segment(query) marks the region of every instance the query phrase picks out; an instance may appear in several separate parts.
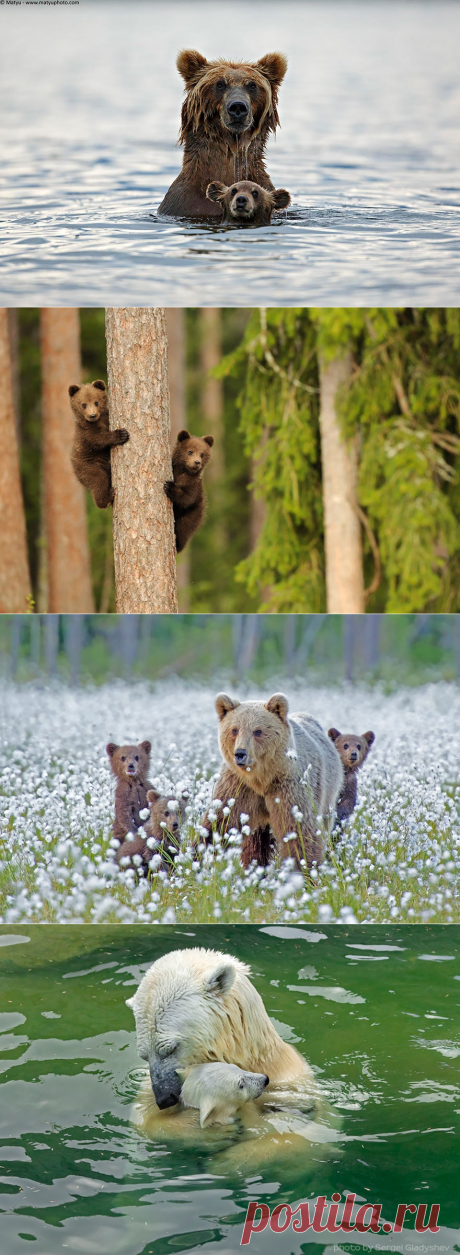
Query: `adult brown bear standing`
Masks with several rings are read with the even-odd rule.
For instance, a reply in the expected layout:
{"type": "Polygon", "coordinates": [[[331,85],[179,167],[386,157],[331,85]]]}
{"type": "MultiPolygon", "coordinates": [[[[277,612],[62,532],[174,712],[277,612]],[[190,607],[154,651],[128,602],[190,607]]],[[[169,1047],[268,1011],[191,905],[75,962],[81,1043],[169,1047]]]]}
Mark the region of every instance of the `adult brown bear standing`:
{"type": "Polygon", "coordinates": [[[206,198],[206,188],[211,181],[220,180],[228,185],[243,177],[271,191],[274,187],[264,167],[264,151],[270,131],[275,132],[279,122],[277,107],[278,90],[287,69],[287,59],[280,53],[268,54],[255,63],[231,62],[222,58],[210,62],[195,50],[185,50],[177,57],[177,67],[186,84],[186,97],[182,107],[181,141],[184,145],[183,168],[169,189],[159,209],[159,213],[180,216],[221,218],[221,206],[206,198]]]}

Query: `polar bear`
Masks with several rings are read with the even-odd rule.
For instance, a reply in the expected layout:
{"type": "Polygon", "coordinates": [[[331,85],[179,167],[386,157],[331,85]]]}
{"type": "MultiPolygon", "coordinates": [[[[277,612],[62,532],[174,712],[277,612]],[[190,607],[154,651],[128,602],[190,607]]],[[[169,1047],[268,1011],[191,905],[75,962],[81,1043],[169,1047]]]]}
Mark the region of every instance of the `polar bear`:
{"type": "Polygon", "coordinates": [[[217,1151],[216,1160],[229,1170],[257,1171],[261,1162],[276,1162],[281,1152],[293,1165],[304,1162],[309,1147],[337,1142],[336,1121],[308,1063],[291,1044],[282,1040],[267,1014],[262,999],[252,983],[248,965],[233,956],[210,949],[195,947],[183,950],[173,950],[156,960],[145,974],[135,994],[126,1001],[135,1016],[139,1054],[149,1067],[132,1110],[132,1120],[144,1136],[182,1142],[196,1149],[204,1138],[202,1150],[217,1151]],[[204,1064],[236,1065],[242,1072],[270,1078],[256,1101],[249,1099],[240,1110],[239,1120],[225,1132],[220,1125],[200,1128],[195,1109],[187,1108],[180,1100],[189,1076],[204,1064]]]}
{"type": "Polygon", "coordinates": [[[265,1074],[260,1074],[244,1071],[235,1065],[223,1063],[210,1063],[191,1067],[183,1084],[180,1096],[180,1100],[185,1107],[196,1108],[200,1111],[200,1128],[215,1123],[226,1125],[234,1123],[236,1112],[247,1102],[259,1098],[269,1083],[269,1077],[265,1074]]]}
{"type": "MultiPolygon", "coordinates": [[[[219,720],[219,744],[225,764],[214,790],[214,797],[221,802],[217,810],[217,831],[223,833],[240,824],[240,813],[247,814],[246,826],[249,830],[244,839],[241,855],[243,865],[248,866],[253,859],[263,865],[269,862],[271,834],[275,837],[278,852],[282,859],[289,856],[309,866],[323,861],[327,836],[335,813],[336,802],[343,785],[343,766],[338,752],[317,721],[305,713],[288,714],[288,700],[282,693],[275,694],[267,701],[241,701],[221,693],[216,698],[215,704],[219,720]],[[224,818],[223,807],[229,805],[230,813],[224,818]]],[[[203,824],[211,836],[213,823],[206,817],[203,824]]]]}

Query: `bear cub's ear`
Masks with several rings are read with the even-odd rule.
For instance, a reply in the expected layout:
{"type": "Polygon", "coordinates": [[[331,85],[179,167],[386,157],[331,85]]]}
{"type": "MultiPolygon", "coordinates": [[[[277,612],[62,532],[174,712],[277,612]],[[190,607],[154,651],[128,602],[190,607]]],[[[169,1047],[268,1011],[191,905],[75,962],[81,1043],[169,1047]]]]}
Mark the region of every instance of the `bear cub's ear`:
{"type": "Polygon", "coordinates": [[[188,439],[190,439],[190,434],[186,429],[182,429],[178,434],[177,438],[177,442],[180,443],[188,439]]]}
{"type": "Polygon", "coordinates": [[[273,206],[278,209],[287,208],[291,202],[291,198],[289,192],[285,189],[276,189],[273,195],[273,206]]]}
{"type": "Polygon", "coordinates": [[[80,389],[80,385],[71,385],[68,390],[69,394],[70,397],[74,396],[80,389]]]}
{"type": "Polygon", "coordinates": [[[287,70],[287,59],[282,53],[267,54],[255,63],[256,68],[266,77],[273,86],[278,87],[282,82],[287,70]]]}
{"type": "Polygon", "coordinates": [[[206,197],[212,201],[216,201],[223,200],[229,188],[221,182],[215,181],[209,184],[206,189],[206,197]]]}
{"type": "Polygon", "coordinates": [[[119,746],[114,743],[109,743],[106,747],[106,751],[109,757],[112,758],[114,754],[119,747],[119,746]]]}
{"type": "Polygon", "coordinates": [[[279,693],[273,695],[265,705],[266,709],[275,714],[282,720],[285,720],[288,712],[288,701],[284,694],[279,693]]]}
{"type": "Polygon", "coordinates": [[[196,50],[182,50],[178,55],[176,62],[177,69],[183,78],[187,86],[191,85],[195,81],[205,72],[208,65],[206,58],[196,50]]]}
{"type": "Polygon", "coordinates": [[[148,803],[152,805],[159,800],[161,794],[155,790],[152,789],[147,792],[147,799],[148,803]]]}
{"type": "Polygon", "coordinates": [[[91,386],[92,386],[104,392],[106,392],[106,386],[103,380],[97,380],[93,381],[91,386]]]}
{"type": "Polygon", "coordinates": [[[241,703],[236,699],[233,699],[223,693],[221,693],[216,696],[215,703],[216,710],[220,720],[221,720],[232,710],[237,708],[241,703]]]}
{"type": "Polygon", "coordinates": [[[214,442],[214,436],[212,435],[208,435],[204,437],[203,438],[205,443],[206,443],[211,447],[213,446],[214,442]]]}
{"type": "Polygon", "coordinates": [[[151,751],[151,742],[147,740],[146,740],[141,743],[139,743],[139,748],[142,748],[147,755],[149,755],[151,751]]]}
{"type": "Polygon", "coordinates": [[[334,742],[335,742],[337,738],[339,738],[341,734],[340,733],[336,728],[330,728],[327,734],[330,739],[334,742]]]}
{"type": "Polygon", "coordinates": [[[371,731],[369,731],[364,734],[363,733],[363,738],[367,741],[369,748],[371,747],[375,740],[375,734],[371,731]]]}

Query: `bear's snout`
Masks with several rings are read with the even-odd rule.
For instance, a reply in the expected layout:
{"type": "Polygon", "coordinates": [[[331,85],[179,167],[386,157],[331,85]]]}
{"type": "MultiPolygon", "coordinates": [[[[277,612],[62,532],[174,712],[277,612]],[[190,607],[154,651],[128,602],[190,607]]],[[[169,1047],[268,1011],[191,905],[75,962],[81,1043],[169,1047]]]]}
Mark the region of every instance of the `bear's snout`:
{"type": "Polygon", "coordinates": [[[249,111],[246,101],[242,99],[236,99],[229,103],[228,108],[228,112],[232,118],[239,119],[246,116],[249,111]]]}
{"type": "Polygon", "coordinates": [[[235,199],[235,203],[238,209],[241,209],[246,207],[248,203],[248,197],[243,194],[239,194],[235,199]]]}
{"type": "Polygon", "coordinates": [[[179,1100],[182,1086],[180,1079],[175,1070],[171,1067],[165,1068],[159,1059],[155,1059],[149,1066],[150,1076],[152,1088],[156,1103],[160,1110],[164,1110],[177,1104],[179,1100]]]}
{"type": "Polygon", "coordinates": [[[247,762],[248,754],[246,749],[242,748],[235,749],[234,757],[238,765],[243,765],[247,762]]]}
{"type": "Polygon", "coordinates": [[[252,119],[252,114],[249,97],[244,90],[238,87],[233,87],[226,94],[223,101],[223,110],[221,114],[221,118],[226,128],[237,134],[243,132],[251,125],[252,119]]]}
{"type": "Polygon", "coordinates": [[[349,756],[351,762],[355,762],[357,760],[358,756],[357,752],[353,750],[354,751],[351,751],[349,756]]]}

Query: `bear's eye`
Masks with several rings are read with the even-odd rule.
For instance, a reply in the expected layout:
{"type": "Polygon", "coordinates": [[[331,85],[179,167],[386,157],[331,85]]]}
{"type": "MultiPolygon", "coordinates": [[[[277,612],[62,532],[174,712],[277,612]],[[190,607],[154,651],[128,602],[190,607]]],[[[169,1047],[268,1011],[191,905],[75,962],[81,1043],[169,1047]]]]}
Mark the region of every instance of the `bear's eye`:
{"type": "Polygon", "coordinates": [[[232,730],[232,734],[235,738],[237,736],[238,732],[238,728],[233,728],[232,730]]]}
{"type": "Polygon", "coordinates": [[[121,759],[122,762],[126,761],[125,760],[125,756],[122,756],[121,759]]]}
{"type": "Polygon", "coordinates": [[[235,187],[234,187],[231,192],[232,197],[233,196],[237,194],[237,190],[239,190],[235,187]]]}
{"type": "Polygon", "coordinates": [[[357,749],[359,752],[361,748],[361,744],[359,742],[357,745],[357,749]]]}
{"type": "Polygon", "coordinates": [[[349,747],[348,743],[344,743],[343,749],[344,748],[346,751],[349,747]]]}
{"type": "Polygon", "coordinates": [[[259,737],[262,736],[262,730],[260,729],[256,729],[253,734],[255,737],[259,737]]]}
{"type": "Polygon", "coordinates": [[[97,400],[95,401],[94,402],[95,407],[98,407],[98,401],[97,400]]]}
{"type": "Polygon", "coordinates": [[[217,81],[216,86],[216,90],[220,92],[224,91],[226,87],[226,80],[222,78],[217,81]]]}
{"type": "Polygon", "coordinates": [[[258,199],[259,194],[257,190],[255,189],[254,188],[252,195],[253,193],[253,197],[255,200],[258,199]]]}
{"type": "Polygon", "coordinates": [[[84,411],[87,407],[86,403],[82,403],[82,408],[84,411]]]}
{"type": "Polygon", "coordinates": [[[245,1084],[244,1079],[240,1079],[238,1083],[238,1086],[239,1090],[245,1089],[244,1088],[245,1084]]]}
{"type": "Polygon", "coordinates": [[[255,81],[251,79],[246,85],[248,91],[251,92],[257,91],[257,85],[255,81]]]}

